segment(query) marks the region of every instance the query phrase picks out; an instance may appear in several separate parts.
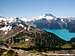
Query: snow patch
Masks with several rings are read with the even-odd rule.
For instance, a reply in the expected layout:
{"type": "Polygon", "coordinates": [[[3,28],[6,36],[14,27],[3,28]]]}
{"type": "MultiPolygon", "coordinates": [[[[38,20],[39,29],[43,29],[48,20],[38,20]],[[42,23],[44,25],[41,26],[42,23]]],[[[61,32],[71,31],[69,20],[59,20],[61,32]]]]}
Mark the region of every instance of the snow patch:
{"type": "Polygon", "coordinates": [[[0,30],[7,31],[9,30],[10,31],[12,27],[10,26],[5,26],[1,28],[0,29],[0,30]]]}

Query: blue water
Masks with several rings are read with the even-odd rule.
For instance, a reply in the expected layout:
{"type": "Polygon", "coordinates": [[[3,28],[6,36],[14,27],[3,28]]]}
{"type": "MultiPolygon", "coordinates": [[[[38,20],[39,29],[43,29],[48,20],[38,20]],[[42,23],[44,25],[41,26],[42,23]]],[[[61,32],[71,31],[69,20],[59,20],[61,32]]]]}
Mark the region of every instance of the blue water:
{"type": "Polygon", "coordinates": [[[72,33],[65,29],[43,29],[49,32],[51,32],[55,34],[61,38],[67,41],[69,41],[71,38],[75,37],[75,33],[72,33]]]}

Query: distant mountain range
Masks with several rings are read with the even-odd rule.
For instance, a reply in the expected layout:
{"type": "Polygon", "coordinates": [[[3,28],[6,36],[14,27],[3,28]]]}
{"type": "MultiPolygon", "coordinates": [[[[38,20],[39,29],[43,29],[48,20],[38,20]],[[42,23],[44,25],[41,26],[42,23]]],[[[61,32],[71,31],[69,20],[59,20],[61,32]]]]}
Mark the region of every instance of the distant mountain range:
{"type": "MultiPolygon", "coordinates": [[[[75,32],[75,18],[74,17],[64,18],[58,18],[53,15],[48,13],[49,14],[42,15],[44,16],[39,16],[34,18],[28,19],[30,18],[21,17],[17,18],[19,17],[15,18],[17,17],[4,17],[0,16],[0,22],[2,20],[6,22],[8,22],[8,24],[6,23],[4,23],[10,26],[8,28],[13,28],[11,26],[15,24],[18,25],[19,25],[23,26],[25,24],[34,26],[41,29],[47,28],[50,29],[68,29],[70,33],[71,32],[75,32]],[[23,24],[23,25],[22,25],[22,24],[23,24]]],[[[0,30],[2,29],[4,28],[1,28],[1,26],[0,27],[1,29],[0,30]]],[[[3,25],[2,24],[2,26],[3,26],[3,25]]],[[[6,29],[6,26],[5,27],[6,29]]]]}
{"type": "Polygon", "coordinates": [[[68,29],[70,33],[71,32],[75,32],[75,18],[70,17],[72,18],[57,18],[54,16],[50,14],[48,15],[44,15],[46,16],[38,20],[34,21],[34,23],[38,28],[45,29],[43,28],[52,29],[68,29]],[[46,19],[46,17],[47,17],[47,18],[46,19]]]}

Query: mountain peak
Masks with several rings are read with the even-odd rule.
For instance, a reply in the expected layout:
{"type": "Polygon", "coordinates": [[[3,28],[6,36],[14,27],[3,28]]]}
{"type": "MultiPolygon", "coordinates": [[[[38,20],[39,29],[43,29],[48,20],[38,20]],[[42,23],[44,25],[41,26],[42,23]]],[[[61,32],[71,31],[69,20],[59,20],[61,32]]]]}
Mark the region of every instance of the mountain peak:
{"type": "Polygon", "coordinates": [[[50,13],[46,13],[45,15],[46,16],[44,17],[49,16],[56,17],[54,15],[50,13]]]}

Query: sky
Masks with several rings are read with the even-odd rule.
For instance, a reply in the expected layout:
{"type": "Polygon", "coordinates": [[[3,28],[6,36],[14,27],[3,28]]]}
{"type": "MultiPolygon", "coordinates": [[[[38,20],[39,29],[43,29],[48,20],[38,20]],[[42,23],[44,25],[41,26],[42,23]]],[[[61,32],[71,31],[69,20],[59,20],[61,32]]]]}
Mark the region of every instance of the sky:
{"type": "Polygon", "coordinates": [[[59,17],[65,16],[63,17],[67,16],[71,17],[75,17],[75,0],[0,0],[0,16],[10,16],[8,17],[15,16],[20,16],[18,17],[23,16],[27,16],[25,17],[34,16],[38,16],[42,15],[46,13],[50,13],[56,16],[56,17],[61,16],[59,17]]]}

